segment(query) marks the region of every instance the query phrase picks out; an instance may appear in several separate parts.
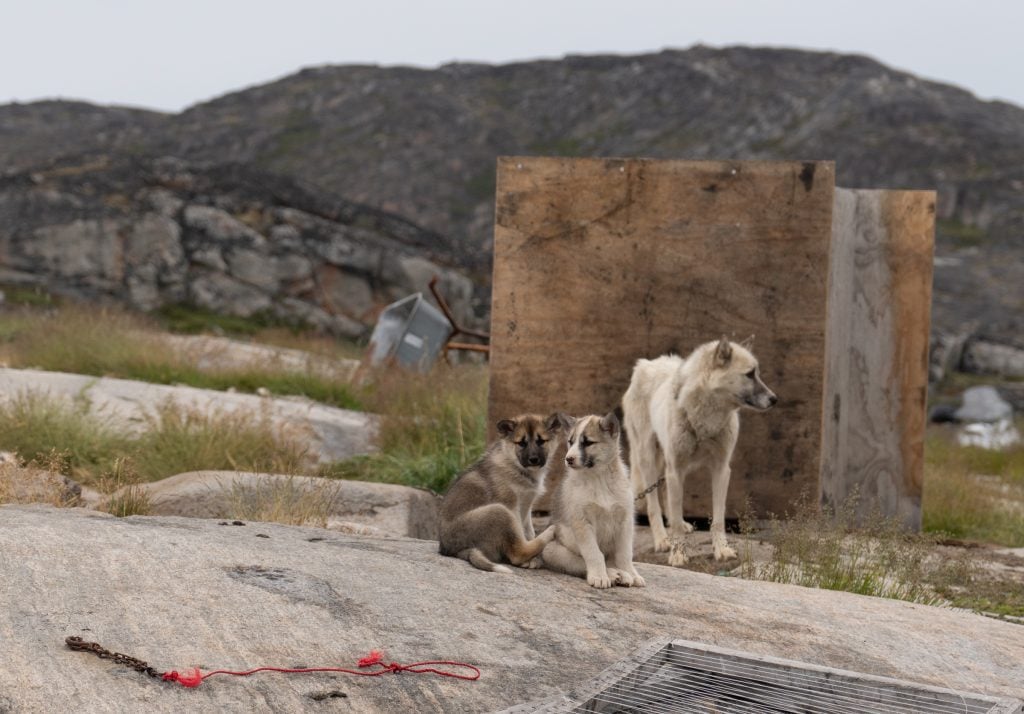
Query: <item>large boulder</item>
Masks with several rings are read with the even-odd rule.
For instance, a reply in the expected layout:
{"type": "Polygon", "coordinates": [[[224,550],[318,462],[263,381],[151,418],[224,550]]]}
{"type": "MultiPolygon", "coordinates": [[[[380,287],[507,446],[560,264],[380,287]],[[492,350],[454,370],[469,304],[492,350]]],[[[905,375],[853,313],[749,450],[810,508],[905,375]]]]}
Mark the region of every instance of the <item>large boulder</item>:
{"type": "Polygon", "coordinates": [[[588,679],[653,637],[672,636],[738,650],[998,696],[1024,696],[1024,640],[1019,626],[959,611],[843,593],[699,574],[640,563],[647,588],[597,591],[581,579],[541,570],[498,574],[479,571],[463,561],[438,555],[436,542],[352,535],[263,523],[236,527],[213,520],[160,517],[117,518],[88,511],[26,506],[0,506],[0,635],[5,657],[0,672],[0,711],[295,712],[330,706],[351,712],[486,712],[560,693],[588,679]],[[352,666],[372,649],[383,650],[386,661],[453,660],[475,664],[483,674],[474,682],[412,674],[367,678],[325,673],[301,675],[262,673],[245,678],[216,675],[194,690],[158,681],[111,661],[66,649],[65,637],[76,636],[145,660],[159,671],[274,666],[352,666]]]}
{"type": "Polygon", "coordinates": [[[256,519],[267,518],[271,515],[299,523],[323,526],[338,530],[371,532],[425,539],[437,538],[438,497],[428,491],[392,484],[361,482],[286,475],[251,473],[232,471],[198,471],[176,475],[156,482],[126,487],[137,491],[149,500],[151,515],[169,515],[201,518],[256,519]],[[370,528],[352,528],[353,524],[370,528]]]}

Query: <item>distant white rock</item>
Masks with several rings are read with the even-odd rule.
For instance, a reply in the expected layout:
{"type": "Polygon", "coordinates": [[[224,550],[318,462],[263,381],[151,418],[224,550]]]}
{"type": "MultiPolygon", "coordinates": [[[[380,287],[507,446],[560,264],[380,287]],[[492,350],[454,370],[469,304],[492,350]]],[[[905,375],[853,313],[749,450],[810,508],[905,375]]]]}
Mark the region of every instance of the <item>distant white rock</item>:
{"type": "Polygon", "coordinates": [[[1021,435],[1010,419],[1003,419],[997,422],[991,423],[976,422],[964,425],[957,434],[958,443],[962,446],[971,446],[994,450],[1002,450],[1020,443],[1021,435]]]}
{"type": "Polygon", "coordinates": [[[954,413],[955,419],[962,423],[982,422],[987,423],[994,423],[1013,418],[1013,407],[1003,399],[995,388],[990,386],[977,386],[966,389],[962,396],[962,404],[954,413]]]}

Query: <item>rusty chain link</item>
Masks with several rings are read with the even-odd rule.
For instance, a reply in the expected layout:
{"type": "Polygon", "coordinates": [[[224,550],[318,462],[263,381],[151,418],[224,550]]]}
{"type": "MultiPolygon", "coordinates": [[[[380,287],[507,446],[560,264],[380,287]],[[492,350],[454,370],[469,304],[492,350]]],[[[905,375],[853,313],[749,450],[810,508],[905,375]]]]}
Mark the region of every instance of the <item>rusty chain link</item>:
{"type": "Polygon", "coordinates": [[[635,498],[636,501],[644,497],[659,487],[663,483],[665,482],[665,476],[661,476],[656,482],[639,493],[635,498]]]}
{"type": "Polygon", "coordinates": [[[91,652],[102,659],[110,659],[117,663],[128,667],[155,678],[161,678],[162,674],[150,666],[146,662],[124,654],[110,651],[95,642],[87,642],[76,636],[68,636],[65,640],[66,645],[71,649],[77,651],[91,652]]]}

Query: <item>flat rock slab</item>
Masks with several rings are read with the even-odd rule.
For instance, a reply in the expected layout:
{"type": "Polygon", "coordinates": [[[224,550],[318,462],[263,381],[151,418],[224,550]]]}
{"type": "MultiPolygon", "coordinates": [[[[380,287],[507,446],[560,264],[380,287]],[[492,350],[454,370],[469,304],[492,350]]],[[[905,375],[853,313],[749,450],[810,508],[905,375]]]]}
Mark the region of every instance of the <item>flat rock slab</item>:
{"type": "Polygon", "coordinates": [[[425,539],[437,537],[438,497],[427,491],[399,485],[284,475],[226,471],[198,471],[179,474],[159,481],[126,488],[136,488],[150,498],[150,515],[202,518],[247,518],[245,514],[270,511],[276,503],[291,502],[294,510],[308,512],[310,517],[338,530],[351,530],[352,524],[367,526],[383,534],[425,539]]]}
{"type": "Polygon", "coordinates": [[[199,369],[212,371],[268,365],[285,370],[303,373],[308,372],[325,378],[352,379],[360,365],[359,360],[330,358],[326,356],[296,349],[217,336],[160,334],[158,339],[171,348],[194,360],[199,369]]]}
{"type": "Polygon", "coordinates": [[[26,391],[40,392],[71,400],[86,396],[93,412],[107,417],[125,428],[138,432],[145,428],[147,415],[151,415],[160,406],[171,400],[183,407],[204,412],[220,411],[226,413],[238,411],[256,415],[265,413],[283,428],[298,429],[309,437],[312,452],[320,463],[328,463],[375,451],[372,442],[379,421],[375,415],[332,407],[299,397],[270,397],[181,386],[162,385],[132,380],[25,369],[0,368],[0,399],[26,391]]]}
{"type": "Polygon", "coordinates": [[[1024,696],[1024,630],[1019,626],[957,611],[841,593],[721,577],[644,564],[637,567],[649,584],[645,589],[594,590],[582,580],[541,570],[504,575],[479,572],[463,561],[439,556],[430,541],[346,535],[325,530],[250,523],[243,527],[219,526],[216,521],[165,517],[116,518],[80,509],[64,510],[38,506],[0,506],[0,637],[5,663],[0,669],[0,711],[294,712],[321,706],[348,712],[486,712],[553,695],[591,677],[654,636],[673,636],[748,652],[995,695],[1024,696]],[[327,674],[295,675],[262,673],[248,678],[213,677],[194,690],[153,680],[111,662],[64,648],[64,637],[76,635],[145,660],[158,669],[317,665],[351,666],[371,649],[384,650],[386,661],[457,660],[480,666],[482,677],[477,683],[406,674],[369,679],[327,674]],[[318,703],[314,699],[329,693],[338,697],[318,703]]]}

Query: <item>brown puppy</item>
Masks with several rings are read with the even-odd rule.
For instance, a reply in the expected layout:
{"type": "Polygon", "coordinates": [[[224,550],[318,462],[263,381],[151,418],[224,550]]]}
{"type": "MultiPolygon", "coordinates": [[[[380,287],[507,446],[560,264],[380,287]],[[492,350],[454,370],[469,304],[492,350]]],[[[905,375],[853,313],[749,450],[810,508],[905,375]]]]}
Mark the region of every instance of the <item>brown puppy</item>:
{"type": "Polygon", "coordinates": [[[512,420],[502,420],[496,425],[500,436],[478,461],[457,477],[450,487],[441,506],[439,552],[444,555],[462,558],[481,570],[509,573],[510,569],[497,563],[506,562],[522,567],[538,567],[540,563],[538,556],[553,536],[553,527],[536,537],[531,519],[531,506],[543,488],[543,482],[548,470],[548,461],[558,445],[561,429],[558,416],[521,415],[512,420]]]}

